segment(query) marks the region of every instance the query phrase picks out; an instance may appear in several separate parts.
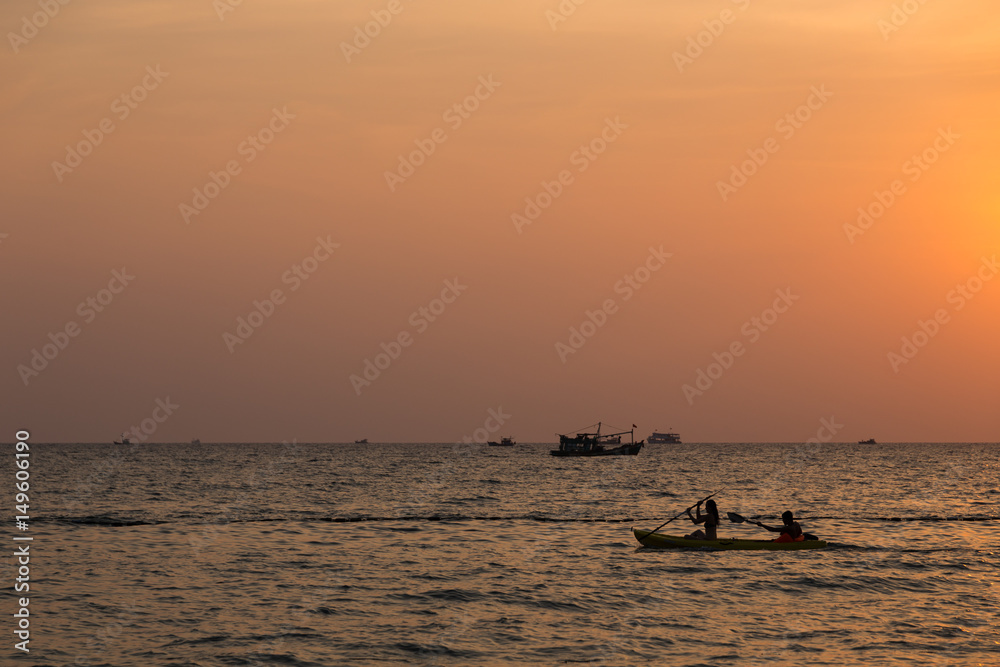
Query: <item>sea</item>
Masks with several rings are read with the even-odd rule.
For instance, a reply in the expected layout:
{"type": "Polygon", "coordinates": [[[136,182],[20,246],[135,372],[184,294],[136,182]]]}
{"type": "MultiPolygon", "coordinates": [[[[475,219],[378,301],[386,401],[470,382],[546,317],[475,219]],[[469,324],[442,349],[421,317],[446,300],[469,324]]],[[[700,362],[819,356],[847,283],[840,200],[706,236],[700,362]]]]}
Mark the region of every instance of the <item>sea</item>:
{"type": "MultiPolygon", "coordinates": [[[[29,666],[390,665],[1000,665],[1000,444],[647,444],[638,456],[564,458],[549,456],[550,444],[519,444],[510,448],[470,444],[31,444],[30,517],[25,530],[5,530],[4,664],[29,666]],[[720,537],[771,538],[761,527],[726,521],[727,511],[777,525],[782,510],[793,510],[803,528],[830,543],[827,549],[783,552],[640,548],[630,529],[662,527],[664,534],[682,535],[696,528],[682,512],[713,492],[723,516],[720,537]],[[17,546],[30,543],[30,652],[15,647],[17,546]]],[[[13,506],[13,446],[7,446],[0,470],[13,506]]]]}

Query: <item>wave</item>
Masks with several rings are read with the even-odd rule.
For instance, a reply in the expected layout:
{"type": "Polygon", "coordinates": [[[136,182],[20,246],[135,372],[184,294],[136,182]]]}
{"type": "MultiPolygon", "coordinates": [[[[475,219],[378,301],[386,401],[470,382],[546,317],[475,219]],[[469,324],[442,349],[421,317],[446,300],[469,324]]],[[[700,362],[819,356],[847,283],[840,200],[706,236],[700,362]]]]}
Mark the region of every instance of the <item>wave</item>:
{"type": "Polygon", "coordinates": [[[63,523],[117,527],[125,527],[149,525],[158,525],[172,522],[165,520],[147,520],[118,518],[103,516],[87,516],[83,517],[33,517],[31,522],[38,523],[63,523]]]}

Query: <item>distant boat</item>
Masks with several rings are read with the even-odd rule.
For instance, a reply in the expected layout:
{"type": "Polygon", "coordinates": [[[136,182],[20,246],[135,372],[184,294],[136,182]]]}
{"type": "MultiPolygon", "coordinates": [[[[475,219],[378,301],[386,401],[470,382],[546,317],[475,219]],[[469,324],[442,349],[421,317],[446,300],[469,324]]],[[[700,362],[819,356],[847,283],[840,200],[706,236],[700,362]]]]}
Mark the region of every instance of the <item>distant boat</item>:
{"type": "Polygon", "coordinates": [[[365,438],[366,439],[355,440],[354,443],[357,444],[368,444],[368,440],[365,438]]]}
{"type": "Polygon", "coordinates": [[[132,444],[128,434],[123,432],[119,440],[114,440],[112,444],[132,444]]]}
{"type": "Polygon", "coordinates": [[[512,437],[502,437],[500,443],[493,441],[488,441],[488,446],[501,446],[508,447],[513,446],[516,444],[512,437]]]}
{"type": "Polygon", "coordinates": [[[874,445],[877,444],[875,439],[871,438],[866,440],[858,441],[858,444],[874,445]]]}
{"type": "Polygon", "coordinates": [[[656,432],[654,431],[647,439],[648,443],[653,444],[681,444],[680,434],[674,432],[662,433],[656,432]]]}
{"type": "Polygon", "coordinates": [[[191,442],[192,445],[200,445],[201,443],[200,439],[196,439],[198,438],[194,439],[191,442]]]}
{"type": "Polygon", "coordinates": [[[598,422],[596,432],[579,432],[574,435],[559,434],[559,449],[549,451],[552,456],[597,456],[620,455],[637,455],[644,445],[644,441],[634,442],[634,435],[635,425],[632,430],[606,434],[600,434],[602,423],[598,422]],[[630,443],[614,447],[608,447],[605,445],[618,445],[621,441],[621,437],[625,434],[630,434],[630,443]]]}

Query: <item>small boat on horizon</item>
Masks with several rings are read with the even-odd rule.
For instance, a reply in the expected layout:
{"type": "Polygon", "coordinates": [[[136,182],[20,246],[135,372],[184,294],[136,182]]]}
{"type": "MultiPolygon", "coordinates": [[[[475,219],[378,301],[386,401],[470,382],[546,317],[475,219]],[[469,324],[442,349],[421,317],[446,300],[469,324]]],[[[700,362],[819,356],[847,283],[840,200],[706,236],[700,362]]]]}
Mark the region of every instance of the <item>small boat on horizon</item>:
{"type": "Polygon", "coordinates": [[[634,442],[634,435],[635,426],[630,430],[607,434],[600,434],[602,423],[598,421],[595,432],[582,431],[573,436],[559,433],[559,449],[549,451],[552,456],[597,456],[620,455],[637,455],[644,445],[644,441],[634,442]],[[621,436],[625,434],[629,434],[631,442],[621,445],[621,436]],[[605,445],[620,445],[616,447],[609,447],[605,445]]]}
{"type": "Polygon", "coordinates": [[[355,444],[368,444],[368,439],[366,438],[354,441],[355,444]]]}
{"type": "Polygon", "coordinates": [[[873,438],[871,438],[866,440],[858,441],[858,444],[873,445],[877,444],[876,440],[873,438]]]}
{"type": "Polygon", "coordinates": [[[200,439],[196,438],[194,439],[192,439],[191,444],[194,445],[200,445],[201,443],[200,439]]]}
{"type": "Polygon", "coordinates": [[[488,441],[488,446],[498,446],[507,447],[514,446],[516,443],[512,437],[502,437],[500,442],[488,441]]]}
{"type": "Polygon", "coordinates": [[[673,432],[661,433],[654,431],[647,439],[648,444],[681,444],[680,434],[673,432]]]}

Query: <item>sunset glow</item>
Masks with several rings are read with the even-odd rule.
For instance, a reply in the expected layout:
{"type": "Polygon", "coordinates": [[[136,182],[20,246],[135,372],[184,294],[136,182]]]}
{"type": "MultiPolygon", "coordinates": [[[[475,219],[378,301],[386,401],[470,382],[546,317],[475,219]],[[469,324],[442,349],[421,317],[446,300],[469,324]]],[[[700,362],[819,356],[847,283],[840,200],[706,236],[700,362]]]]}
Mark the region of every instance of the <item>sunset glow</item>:
{"type": "Polygon", "coordinates": [[[159,397],[182,406],[154,434],[157,441],[348,441],[455,442],[481,424],[486,410],[502,406],[520,440],[530,442],[602,419],[648,432],[673,426],[691,441],[803,441],[831,415],[844,424],[839,439],[980,441],[997,439],[1000,299],[997,179],[1000,27],[992,4],[981,0],[915,3],[911,14],[888,2],[571,2],[514,0],[472,2],[164,1],[70,2],[32,31],[37,2],[5,2],[0,17],[9,43],[0,63],[5,158],[0,168],[4,341],[3,421],[28,423],[41,441],[103,441],[147,416],[159,397]],[[77,306],[99,293],[122,268],[136,277],[88,322],[77,306]],[[353,381],[404,333],[412,338],[368,383],[353,381]],[[447,280],[466,286],[432,319],[417,314],[440,296],[447,280]],[[788,289],[796,299],[764,329],[753,324],[788,289]],[[63,348],[52,338],[74,321],[81,329],[63,348]],[[919,346],[928,322],[942,309],[947,319],[919,346]],[[650,249],[669,255],[649,271],[650,249]],[[256,311],[261,326],[236,331],[256,311]],[[734,342],[745,350],[723,364],[734,342]],[[265,305],[277,289],[283,303],[265,305]]]}

